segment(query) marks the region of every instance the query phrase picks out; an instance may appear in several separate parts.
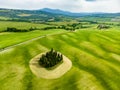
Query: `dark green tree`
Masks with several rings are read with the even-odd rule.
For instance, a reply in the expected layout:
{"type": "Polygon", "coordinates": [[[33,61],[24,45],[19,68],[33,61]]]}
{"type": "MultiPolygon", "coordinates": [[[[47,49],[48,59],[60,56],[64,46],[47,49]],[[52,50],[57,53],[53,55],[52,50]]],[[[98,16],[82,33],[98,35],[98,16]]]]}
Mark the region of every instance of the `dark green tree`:
{"type": "Polygon", "coordinates": [[[54,50],[53,51],[53,47],[49,52],[47,52],[40,57],[39,61],[38,61],[40,66],[42,66],[46,68],[48,68],[52,67],[56,65],[62,61],[63,61],[63,57],[62,54],[59,53],[54,50]]]}

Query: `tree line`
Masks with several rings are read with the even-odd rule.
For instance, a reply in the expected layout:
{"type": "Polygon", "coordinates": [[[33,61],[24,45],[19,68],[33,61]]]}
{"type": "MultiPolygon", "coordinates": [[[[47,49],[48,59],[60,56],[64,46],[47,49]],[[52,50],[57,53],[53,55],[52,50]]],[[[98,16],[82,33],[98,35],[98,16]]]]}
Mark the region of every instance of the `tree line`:
{"type": "Polygon", "coordinates": [[[74,31],[74,30],[82,28],[88,28],[90,26],[85,26],[80,23],[72,23],[74,24],[61,25],[51,26],[43,28],[41,29],[43,30],[56,29],[61,29],[74,31]]]}
{"type": "MultiPolygon", "coordinates": [[[[0,32],[27,32],[35,30],[44,30],[57,29],[62,29],[66,30],[75,31],[77,29],[85,28],[89,28],[91,26],[87,25],[83,25],[80,23],[72,23],[74,24],[60,25],[48,26],[43,28],[31,27],[27,29],[19,29],[15,27],[7,27],[6,30],[0,32]]],[[[110,28],[110,26],[105,24],[99,24],[97,27],[97,29],[106,29],[110,28]]]]}
{"type": "Polygon", "coordinates": [[[20,29],[13,27],[7,27],[7,29],[3,31],[6,32],[27,32],[32,31],[38,29],[36,27],[32,27],[28,29],[20,29]]]}

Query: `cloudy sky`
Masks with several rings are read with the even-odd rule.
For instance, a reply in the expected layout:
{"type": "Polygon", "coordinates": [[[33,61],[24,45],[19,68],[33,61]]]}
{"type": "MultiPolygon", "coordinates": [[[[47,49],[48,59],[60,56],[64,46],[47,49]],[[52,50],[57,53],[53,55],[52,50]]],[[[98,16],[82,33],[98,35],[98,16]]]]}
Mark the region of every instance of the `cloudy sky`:
{"type": "Polygon", "coordinates": [[[33,9],[31,10],[36,9],[46,8],[61,9],[66,11],[77,12],[120,12],[120,0],[0,0],[0,8],[4,8],[19,9],[28,9],[30,10],[33,9]]]}

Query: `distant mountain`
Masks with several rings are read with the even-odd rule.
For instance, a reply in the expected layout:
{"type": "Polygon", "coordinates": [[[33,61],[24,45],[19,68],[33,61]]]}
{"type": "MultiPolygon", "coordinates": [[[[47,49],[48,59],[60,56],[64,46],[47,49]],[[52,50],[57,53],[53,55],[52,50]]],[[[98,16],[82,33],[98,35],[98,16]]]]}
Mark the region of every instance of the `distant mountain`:
{"type": "MultiPolygon", "coordinates": [[[[44,21],[42,22],[49,21],[61,21],[63,17],[64,20],[64,17],[66,17],[65,15],[56,14],[45,11],[39,10],[26,10],[12,9],[8,9],[0,8],[0,21],[2,19],[3,21],[3,17],[9,20],[13,20],[24,21],[44,21]]],[[[68,17],[70,16],[67,16],[67,18],[68,17]]]]}
{"type": "Polygon", "coordinates": [[[96,17],[94,16],[98,17],[96,16],[101,17],[109,17],[120,16],[120,13],[106,13],[98,12],[88,13],[90,12],[85,13],[81,12],[83,13],[76,13],[65,11],[58,9],[42,8],[44,9],[40,9],[40,11],[48,12],[51,13],[56,14],[60,14],[69,16],[78,17],[82,17],[89,16],[96,17]]]}
{"type": "Polygon", "coordinates": [[[91,13],[76,13],[65,11],[58,9],[52,9],[48,8],[44,8],[39,10],[42,11],[47,12],[55,14],[60,14],[70,16],[74,16],[74,17],[78,16],[82,16],[91,15],[91,13]]]}
{"type": "Polygon", "coordinates": [[[60,14],[67,15],[71,14],[71,12],[65,11],[58,9],[54,9],[46,8],[42,8],[44,9],[40,9],[40,11],[49,12],[49,13],[60,14]]]}
{"type": "Polygon", "coordinates": [[[87,19],[88,17],[88,20],[91,16],[93,18],[95,17],[97,21],[97,18],[103,18],[101,19],[105,18],[114,19],[114,18],[116,19],[115,17],[119,18],[120,17],[120,13],[74,13],[70,12],[57,9],[43,8],[44,9],[34,10],[26,10],[12,9],[8,9],[0,8],[0,20],[8,20],[23,21],[31,21],[29,22],[34,21],[42,22],[53,21],[62,21],[78,18],[82,18],[87,19]]]}

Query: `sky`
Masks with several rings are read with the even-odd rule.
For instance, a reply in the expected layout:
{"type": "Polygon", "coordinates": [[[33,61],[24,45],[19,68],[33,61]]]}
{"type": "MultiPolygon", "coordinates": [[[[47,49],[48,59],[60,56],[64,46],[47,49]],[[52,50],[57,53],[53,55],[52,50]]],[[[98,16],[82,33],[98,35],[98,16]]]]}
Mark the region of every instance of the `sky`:
{"type": "Polygon", "coordinates": [[[116,12],[120,12],[120,0],[0,0],[0,8],[5,8],[16,9],[20,9],[35,10],[45,8],[60,9],[65,11],[76,12],[114,12],[112,13],[116,12]]]}

